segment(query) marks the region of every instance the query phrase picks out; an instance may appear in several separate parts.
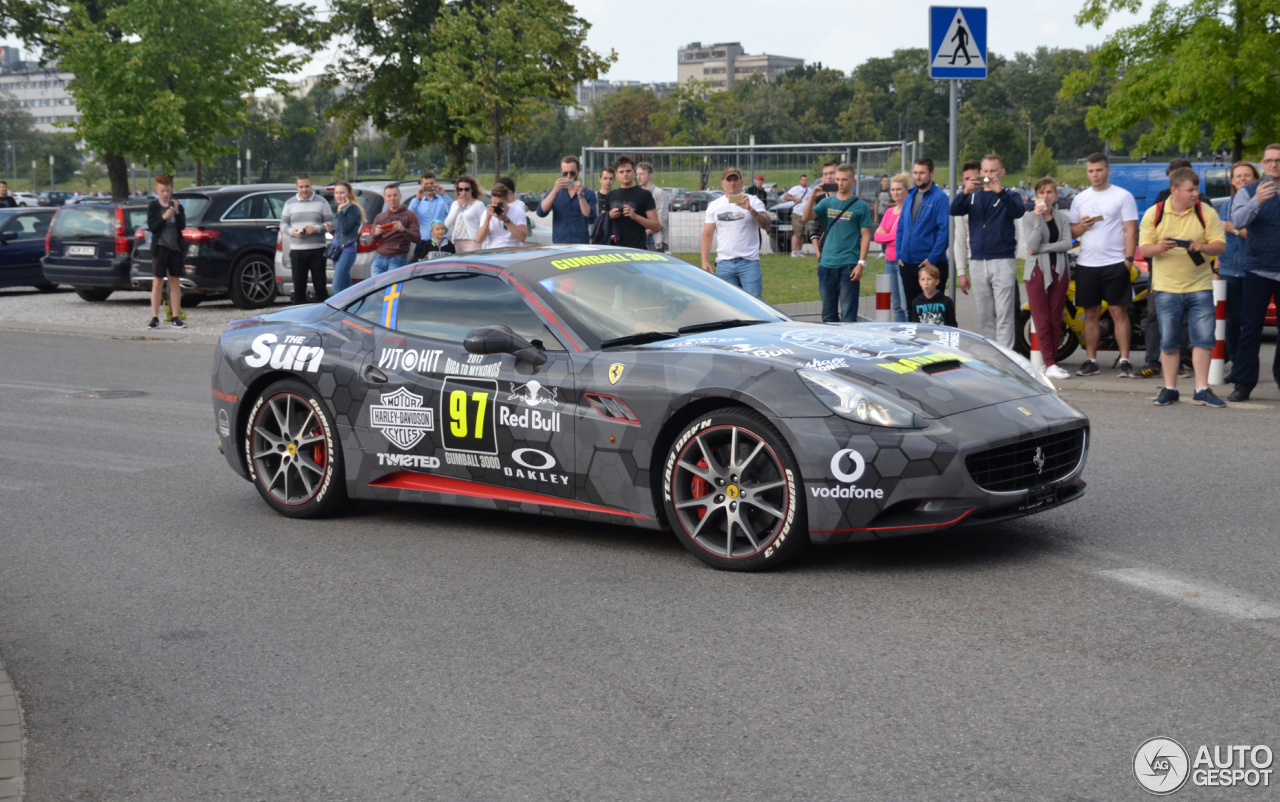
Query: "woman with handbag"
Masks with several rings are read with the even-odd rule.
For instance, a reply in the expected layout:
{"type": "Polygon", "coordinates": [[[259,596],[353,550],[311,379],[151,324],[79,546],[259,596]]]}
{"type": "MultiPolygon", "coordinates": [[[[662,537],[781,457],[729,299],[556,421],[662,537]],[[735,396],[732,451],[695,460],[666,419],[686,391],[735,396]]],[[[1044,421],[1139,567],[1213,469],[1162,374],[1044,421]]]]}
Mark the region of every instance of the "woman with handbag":
{"type": "Polygon", "coordinates": [[[1033,212],[1024,216],[1027,261],[1024,270],[1029,307],[1045,369],[1044,374],[1051,379],[1067,379],[1070,374],[1056,364],[1056,353],[1063,335],[1063,317],[1069,281],[1067,252],[1073,247],[1067,211],[1055,207],[1057,192],[1055,179],[1044,177],[1035,184],[1036,199],[1033,212]]]}
{"type": "Polygon", "coordinates": [[[478,184],[469,176],[464,175],[455,180],[455,191],[457,198],[452,204],[445,223],[458,254],[479,250],[477,239],[481,226],[485,208],[478,184]]]}
{"type": "Polygon", "coordinates": [[[884,250],[885,271],[891,278],[891,308],[894,322],[906,322],[908,318],[906,306],[911,299],[906,299],[898,269],[897,258],[894,245],[899,220],[908,191],[913,184],[909,174],[901,173],[889,180],[888,194],[891,205],[882,206],[879,210],[881,215],[880,223],[873,235],[874,241],[881,244],[884,250]]]}
{"type": "Polygon", "coordinates": [[[340,181],[335,184],[334,197],[337,204],[337,212],[335,216],[333,241],[326,247],[326,256],[332,260],[334,273],[331,291],[335,294],[352,286],[350,272],[356,257],[359,233],[365,221],[365,213],[359,203],[355,202],[353,189],[347,181],[340,181]]]}

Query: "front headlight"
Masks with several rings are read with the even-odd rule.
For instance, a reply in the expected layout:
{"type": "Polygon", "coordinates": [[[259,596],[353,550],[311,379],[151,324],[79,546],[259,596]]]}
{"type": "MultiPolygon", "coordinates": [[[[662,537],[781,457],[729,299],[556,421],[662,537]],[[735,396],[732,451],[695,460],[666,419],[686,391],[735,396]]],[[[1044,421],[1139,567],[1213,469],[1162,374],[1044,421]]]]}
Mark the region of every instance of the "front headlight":
{"type": "Polygon", "coordinates": [[[882,395],[869,389],[820,372],[798,369],[798,374],[816,397],[836,414],[847,419],[870,425],[892,428],[921,428],[925,425],[916,414],[882,395]]]}
{"type": "Polygon", "coordinates": [[[994,347],[1031,377],[1055,395],[1057,395],[1057,390],[1049,379],[1041,372],[1037,370],[1025,357],[995,341],[983,338],[985,342],[994,347]]]}

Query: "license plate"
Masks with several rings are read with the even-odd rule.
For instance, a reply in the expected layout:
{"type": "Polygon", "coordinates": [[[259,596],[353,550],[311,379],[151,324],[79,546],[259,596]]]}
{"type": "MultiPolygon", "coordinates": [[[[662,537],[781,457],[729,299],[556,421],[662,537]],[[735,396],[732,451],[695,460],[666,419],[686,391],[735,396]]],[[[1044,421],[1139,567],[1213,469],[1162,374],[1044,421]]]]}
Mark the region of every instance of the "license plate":
{"type": "Polygon", "coordinates": [[[1021,508],[1025,511],[1053,505],[1058,502],[1056,488],[1049,486],[1041,486],[1030,489],[1027,493],[1025,501],[1021,508]]]}
{"type": "Polygon", "coordinates": [[[67,247],[67,256],[92,256],[96,255],[96,247],[92,246],[76,246],[75,245],[67,247]]]}

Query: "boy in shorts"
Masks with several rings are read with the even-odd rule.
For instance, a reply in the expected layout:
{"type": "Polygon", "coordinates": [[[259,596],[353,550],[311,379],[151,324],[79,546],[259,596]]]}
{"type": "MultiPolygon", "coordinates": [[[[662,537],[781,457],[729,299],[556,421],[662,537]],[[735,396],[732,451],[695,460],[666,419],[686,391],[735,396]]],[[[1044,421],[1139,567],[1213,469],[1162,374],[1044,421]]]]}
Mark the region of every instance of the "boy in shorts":
{"type": "Polygon", "coordinates": [[[154,180],[156,199],[150,202],[147,213],[148,228],[152,235],[153,284],[151,294],[151,307],[152,317],[146,328],[156,330],[159,326],[158,316],[166,278],[168,279],[172,327],[185,328],[181,315],[181,295],[180,278],[183,274],[183,256],[187,247],[181,232],[185,227],[185,212],[179,202],[173,198],[172,177],[159,174],[154,180]]]}

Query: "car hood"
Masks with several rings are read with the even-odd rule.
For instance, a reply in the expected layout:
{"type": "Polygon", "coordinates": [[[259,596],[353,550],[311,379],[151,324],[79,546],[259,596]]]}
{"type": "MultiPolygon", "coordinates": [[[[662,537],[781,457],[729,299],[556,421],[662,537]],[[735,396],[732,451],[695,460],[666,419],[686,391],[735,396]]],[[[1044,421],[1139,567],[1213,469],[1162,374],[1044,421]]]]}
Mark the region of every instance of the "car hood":
{"type": "Polygon", "coordinates": [[[1045,394],[1048,390],[984,338],[957,329],[911,324],[821,324],[779,322],[700,333],[640,346],[638,350],[687,354],[702,352],[825,373],[875,389],[928,418],[939,418],[999,403],[1045,394]]]}

